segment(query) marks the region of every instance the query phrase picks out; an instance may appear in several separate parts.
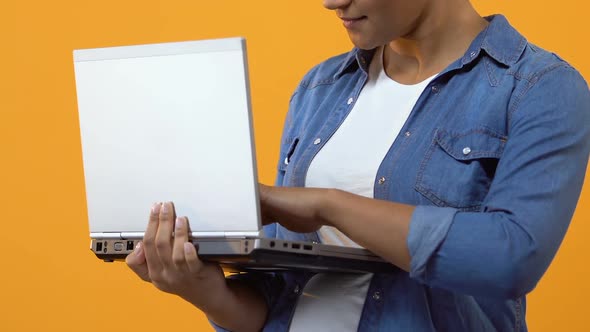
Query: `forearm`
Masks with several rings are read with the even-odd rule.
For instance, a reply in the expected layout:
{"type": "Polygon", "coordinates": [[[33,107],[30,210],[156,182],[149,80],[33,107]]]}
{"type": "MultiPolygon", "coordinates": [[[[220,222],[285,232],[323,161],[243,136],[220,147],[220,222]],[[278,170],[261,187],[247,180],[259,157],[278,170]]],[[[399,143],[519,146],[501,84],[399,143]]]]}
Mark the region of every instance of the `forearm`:
{"type": "Polygon", "coordinates": [[[527,293],[533,288],[547,267],[556,250],[564,228],[547,237],[544,246],[540,246],[533,236],[502,212],[492,212],[458,213],[453,209],[433,207],[421,207],[416,220],[411,220],[416,207],[397,203],[366,198],[337,190],[330,190],[322,201],[319,211],[323,223],[336,227],[356,242],[395,265],[411,273],[412,277],[431,286],[473,295],[515,298],[527,293]],[[411,236],[410,221],[414,222],[411,236]]]}
{"type": "Polygon", "coordinates": [[[227,288],[214,298],[217,298],[206,306],[192,300],[189,296],[185,299],[203,311],[212,322],[226,330],[238,332],[245,331],[260,331],[263,327],[267,316],[268,308],[263,296],[255,289],[242,281],[227,279],[227,288]]]}
{"type": "Polygon", "coordinates": [[[409,271],[411,258],[407,245],[408,232],[414,206],[363,197],[339,190],[329,190],[322,201],[323,206],[318,209],[323,224],[334,226],[357,243],[404,270],[409,271]]]}
{"type": "Polygon", "coordinates": [[[263,187],[264,209],[272,220],[278,220],[284,226],[295,231],[304,232],[315,231],[322,225],[334,226],[362,246],[395,265],[409,272],[411,277],[427,285],[466,294],[486,296],[517,297],[529,291],[539,279],[553,257],[565,232],[575,204],[575,189],[556,195],[542,195],[540,200],[530,200],[527,196],[519,199],[515,196],[498,195],[490,206],[504,206],[504,209],[484,207],[481,212],[460,212],[454,208],[430,206],[413,206],[363,197],[335,189],[301,188],[271,188],[263,187]]]}

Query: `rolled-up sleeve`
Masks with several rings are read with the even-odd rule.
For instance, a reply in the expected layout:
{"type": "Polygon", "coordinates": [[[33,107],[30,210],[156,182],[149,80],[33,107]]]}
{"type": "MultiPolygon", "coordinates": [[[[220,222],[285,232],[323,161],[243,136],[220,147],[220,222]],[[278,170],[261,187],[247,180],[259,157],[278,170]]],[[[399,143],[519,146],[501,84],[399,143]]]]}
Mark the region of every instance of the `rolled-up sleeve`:
{"type": "Polygon", "coordinates": [[[489,190],[479,212],[466,212],[450,208],[431,206],[418,206],[412,216],[407,244],[411,255],[411,277],[427,285],[473,296],[516,298],[532,290],[548,267],[564,237],[576,206],[584,179],[590,148],[590,95],[587,84],[575,70],[564,63],[545,70],[542,75],[532,78],[526,90],[520,92],[510,110],[508,139],[489,190]]]}
{"type": "Polygon", "coordinates": [[[433,254],[438,248],[446,236],[452,223],[457,210],[452,208],[444,208],[429,206],[418,206],[414,211],[410,225],[410,230],[408,238],[408,246],[412,258],[411,265],[411,277],[423,282],[426,280],[426,267],[428,262],[433,254]]]}

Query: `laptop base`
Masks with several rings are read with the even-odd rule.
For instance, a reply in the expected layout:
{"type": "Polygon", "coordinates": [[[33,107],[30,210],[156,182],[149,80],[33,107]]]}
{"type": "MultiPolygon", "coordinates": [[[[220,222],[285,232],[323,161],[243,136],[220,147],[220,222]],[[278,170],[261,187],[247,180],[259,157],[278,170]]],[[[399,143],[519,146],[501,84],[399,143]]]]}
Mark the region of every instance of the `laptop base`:
{"type": "MultiPolygon", "coordinates": [[[[218,263],[225,272],[234,273],[252,271],[264,272],[289,271],[295,270],[316,272],[373,273],[383,273],[399,271],[396,266],[383,260],[364,249],[358,248],[346,248],[312,243],[298,242],[264,238],[260,239],[210,239],[193,241],[198,248],[199,258],[205,261],[218,263]]],[[[138,240],[125,240],[109,239],[103,240],[93,239],[91,243],[91,249],[98,258],[107,262],[124,261],[126,256],[132,252],[138,240]]]]}

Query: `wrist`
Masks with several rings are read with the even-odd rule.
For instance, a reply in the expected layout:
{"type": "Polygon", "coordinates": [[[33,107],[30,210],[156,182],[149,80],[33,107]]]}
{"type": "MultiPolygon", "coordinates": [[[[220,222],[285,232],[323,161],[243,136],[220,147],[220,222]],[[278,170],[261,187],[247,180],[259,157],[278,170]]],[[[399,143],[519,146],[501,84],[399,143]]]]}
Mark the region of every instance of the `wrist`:
{"type": "Polygon", "coordinates": [[[213,289],[211,288],[204,289],[201,287],[192,288],[192,291],[188,294],[179,296],[196,307],[208,315],[220,313],[224,306],[224,302],[230,294],[230,289],[225,282],[218,287],[213,289]]]}
{"type": "Polygon", "coordinates": [[[345,193],[344,191],[337,189],[327,189],[321,193],[319,199],[317,200],[316,213],[317,218],[321,223],[323,225],[336,227],[337,218],[334,218],[334,210],[338,208],[337,206],[339,201],[342,201],[339,197],[345,193]]]}

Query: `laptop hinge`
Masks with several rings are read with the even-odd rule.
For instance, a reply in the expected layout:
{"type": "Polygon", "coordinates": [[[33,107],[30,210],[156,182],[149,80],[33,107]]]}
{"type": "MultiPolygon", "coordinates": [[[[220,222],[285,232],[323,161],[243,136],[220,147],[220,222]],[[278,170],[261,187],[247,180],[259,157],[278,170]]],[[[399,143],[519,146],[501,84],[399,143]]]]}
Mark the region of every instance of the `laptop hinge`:
{"type": "Polygon", "coordinates": [[[142,239],[144,236],[144,232],[121,232],[121,238],[124,239],[142,239]]]}
{"type": "Polygon", "coordinates": [[[96,239],[122,239],[122,234],[119,232],[91,232],[90,235],[91,238],[96,239]]]}
{"type": "Polygon", "coordinates": [[[192,232],[192,238],[256,238],[261,236],[261,233],[257,231],[237,231],[235,232],[192,232]]]}
{"type": "Polygon", "coordinates": [[[252,232],[224,232],[226,238],[256,238],[261,237],[261,232],[259,231],[254,231],[252,232]]]}
{"type": "MultiPolygon", "coordinates": [[[[254,238],[261,237],[261,232],[255,231],[251,231],[243,232],[237,231],[235,232],[192,232],[192,238],[254,238]]],[[[90,237],[94,239],[124,239],[143,238],[144,232],[94,232],[90,233],[90,237]]]]}

